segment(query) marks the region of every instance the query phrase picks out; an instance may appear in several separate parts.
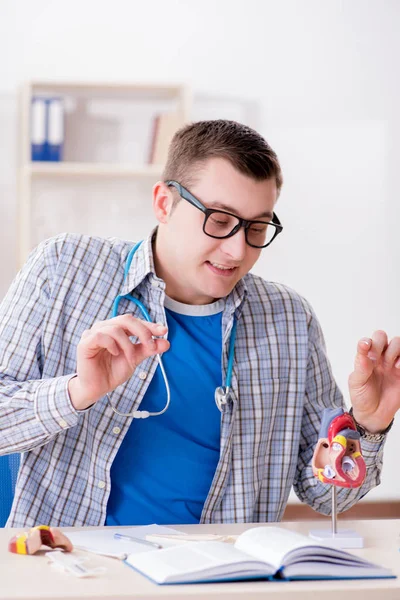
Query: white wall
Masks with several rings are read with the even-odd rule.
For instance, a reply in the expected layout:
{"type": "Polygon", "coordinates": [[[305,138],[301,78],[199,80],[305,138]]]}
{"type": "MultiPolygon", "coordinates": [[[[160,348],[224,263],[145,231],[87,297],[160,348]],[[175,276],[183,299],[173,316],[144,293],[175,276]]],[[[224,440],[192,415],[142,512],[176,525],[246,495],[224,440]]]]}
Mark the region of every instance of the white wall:
{"type": "MultiPolygon", "coordinates": [[[[323,325],[335,374],[345,393],[358,337],[370,334],[376,328],[385,328],[391,336],[400,334],[400,326],[396,311],[399,294],[398,274],[399,238],[397,234],[399,183],[398,175],[400,120],[400,86],[397,66],[400,53],[400,3],[395,0],[348,1],[292,0],[148,0],[80,1],[74,0],[2,0],[0,7],[0,97],[0,156],[2,168],[0,172],[0,252],[10,258],[3,262],[0,284],[3,292],[12,277],[14,260],[12,226],[15,221],[14,140],[15,107],[14,100],[17,84],[29,79],[48,79],[184,81],[191,85],[197,97],[239,98],[248,103],[247,121],[258,127],[278,153],[284,170],[285,184],[277,211],[286,228],[283,235],[263,256],[255,270],[263,276],[289,284],[310,299],[323,325]]],[[[387,446],[383,483],[368,499],[400,498],[400,486],[394,457],[400,450],[398,422],[387,446]]]]}

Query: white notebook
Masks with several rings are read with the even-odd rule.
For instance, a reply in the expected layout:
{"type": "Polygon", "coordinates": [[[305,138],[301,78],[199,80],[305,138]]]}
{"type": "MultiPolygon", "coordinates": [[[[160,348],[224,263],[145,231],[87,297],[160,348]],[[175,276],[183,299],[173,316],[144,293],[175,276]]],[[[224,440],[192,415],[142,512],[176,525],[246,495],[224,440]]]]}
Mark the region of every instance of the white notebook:
{"type": "Polygon", "coordinates": [[[302,535],[282,528],[272,526],[252,528],[241,534],[233,545],[222,542],[188,542],[183,545],[128,556],[125,563],[158,584],[193,583],[255,579],[287,580],[320,579],[395,578],[390,570],[369,562],[348,552],[319,544],[302,535]]]}

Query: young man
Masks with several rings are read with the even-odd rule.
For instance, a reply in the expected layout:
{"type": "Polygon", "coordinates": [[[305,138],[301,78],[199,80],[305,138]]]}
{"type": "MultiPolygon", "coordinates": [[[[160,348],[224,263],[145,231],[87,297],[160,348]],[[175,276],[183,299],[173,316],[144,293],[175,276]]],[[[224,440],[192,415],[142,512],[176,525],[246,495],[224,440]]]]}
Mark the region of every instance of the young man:
{"type": "MultiPolygon", "coordinates": [[[[313,477],[311,461],[324,408],[340,405],[343,399],[334,381],[326,355],[320,327],[308,303],[292,290],[249,274],[261,252],[282,229],[274,211],[283,179],[276,155],[261,136],[245,126],[225,120],[190,124],[175,135],[162,181],[154,185],[153,202],[158,228],[132,253],[133,242],[64,234],[39,245],[15,280],[0,309],[0,449],[2,453],[22,452],[22,464],[8,526],[121,524],[280,521],[292,484],[300,499],[322,513],[330,513],[330,488],[313,477]],[[170,402],[157,355],[161,353],[170,390],[170,402]],[[142,302],[153,323],[146,321],[136,301],[142,302]],[[115,317],[109,318],[116,297],[129,295],[115,304],[115,317]]],[[[356,421],[365,429],[362,445],[367,468],[367,479],[359,489],[338,491],[338,510],[347,509],[379,482],[385,433],[400,403],[400,337],[388,342],[385,332],[376,332],[371,339],[360,340],[349,388],[356,421]]]]}

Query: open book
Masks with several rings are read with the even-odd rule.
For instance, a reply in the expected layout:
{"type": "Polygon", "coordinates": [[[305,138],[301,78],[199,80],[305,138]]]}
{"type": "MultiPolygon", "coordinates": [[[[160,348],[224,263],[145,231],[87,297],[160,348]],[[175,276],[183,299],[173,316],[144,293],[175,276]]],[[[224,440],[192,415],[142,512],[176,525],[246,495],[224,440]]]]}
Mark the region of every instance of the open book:
{"type": "Polygon", "coordinates": [[[391,571],[342,550],[319,544],[300,534],[281,528],[272,526],[252,528],[241,534],[233,545],[219,541],[203,542],[186,542],[180,545],[128,556],[126,563],[142,574],[158,584],[194,583],[254,579],[288,580],[321,579],[394,578],[391,571]]]}

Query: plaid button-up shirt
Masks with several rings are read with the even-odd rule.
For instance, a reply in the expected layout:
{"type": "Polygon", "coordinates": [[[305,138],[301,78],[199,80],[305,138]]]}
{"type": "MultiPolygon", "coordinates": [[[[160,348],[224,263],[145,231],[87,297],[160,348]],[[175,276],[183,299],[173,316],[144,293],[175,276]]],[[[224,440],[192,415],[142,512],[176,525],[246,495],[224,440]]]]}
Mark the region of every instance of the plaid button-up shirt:
{"type": "MultiPolygon", "coordinates": [[[[113,300],[120,293],[134,293],[147,307],[153,321],[166,323],[164,308],[165,283],[155,275],[151,236],[136,251],[126,281],[123,277],[126,258],[133,244],[125,241],[74,235],[62,235],[39,244],[15,279],[0,307],[0,454],[23,452],[9,526],[32,526],[40,523],[63,526],[104,525],[111,484],[110,468],[132,419],[114,414],[104,397],[87,411],[76,411],[71,403],[67,388],[69,379],[76,373],[76,349],[82,333],[96,322],[110,317],[113,300]]],[[[292,486],[300,499],[322,513],[330,513],[331,490],[312,475],[311,462],[323,408],[342,404],[342,397],[331,374],[319,325],[308,303],[292,290],[248,273],[226,299],[222,322],[222,350],[221,381],[225,380],[229,340],[234,315],[238,319],[231,400],[221,417],[220,458],[201,516],[202,523],[280,521],[292,486]]],[[[112,394],[114,406],[121,412],[130,413],[139,407],[157,366],[156,357],[150,357],[141,364],[130,379],[112,394]],[[144,370],[148,377],[138,377],[144,370]]],[[[347,509],[379,482],[383,444],[363,441],[363,452],[367,467],[367,478],[360,489],[338,491],[338,510],[347,509]]],[[[142,318],[135,305],[124,299],[119,308],[119,314],[128,312],[142,318]]]]}

